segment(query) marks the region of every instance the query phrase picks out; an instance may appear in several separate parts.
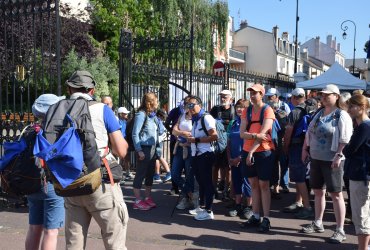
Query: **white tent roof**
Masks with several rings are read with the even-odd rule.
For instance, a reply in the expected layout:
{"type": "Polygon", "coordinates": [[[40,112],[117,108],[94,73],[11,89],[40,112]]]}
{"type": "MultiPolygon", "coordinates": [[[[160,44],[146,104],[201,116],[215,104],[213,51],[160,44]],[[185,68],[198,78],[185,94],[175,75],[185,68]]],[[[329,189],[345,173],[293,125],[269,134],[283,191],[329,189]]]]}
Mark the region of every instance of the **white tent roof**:
{"type": "Polygon", "coordinates": [[[339,89],[347,90],[358,89],[366,89],[366,82],[354,76],[348,72],[339,64],[336,61],[326,72],[319,76],[313,79],[297,83],[296,86],[305,89],[320,89],[324,88],[328,84],[333,84],[337,85],[339,89]]]}

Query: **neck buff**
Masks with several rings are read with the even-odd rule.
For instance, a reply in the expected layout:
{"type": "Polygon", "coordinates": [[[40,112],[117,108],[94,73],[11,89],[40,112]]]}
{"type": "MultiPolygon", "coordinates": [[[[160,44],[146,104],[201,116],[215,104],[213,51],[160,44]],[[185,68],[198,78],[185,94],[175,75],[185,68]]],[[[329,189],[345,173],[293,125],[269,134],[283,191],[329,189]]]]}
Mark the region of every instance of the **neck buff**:
{"type": "Polygon", "coordinates": [[[192,116],[192,122],[197,122],[202,116],[205,112],[204,109],[201,109],[199,113],[192,116]]]}

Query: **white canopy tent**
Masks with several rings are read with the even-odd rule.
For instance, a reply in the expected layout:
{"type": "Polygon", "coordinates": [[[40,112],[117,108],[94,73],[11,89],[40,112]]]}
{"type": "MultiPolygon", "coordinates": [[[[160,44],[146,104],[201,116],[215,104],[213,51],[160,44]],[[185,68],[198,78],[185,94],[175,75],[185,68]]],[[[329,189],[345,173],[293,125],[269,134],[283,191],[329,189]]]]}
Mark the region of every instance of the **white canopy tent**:
{"type": "Polygon", "coordinates": [[[297,83],[296,86],[305,89],[320,89],[324,88],[328,84],[333,84],[337,85],[339,89],[345,90],[366,89],[366,81],[360,79],[354,76],[348,72],[339,64],[336,61],[326,72],[319,76],[313,79],[297,83]]]}

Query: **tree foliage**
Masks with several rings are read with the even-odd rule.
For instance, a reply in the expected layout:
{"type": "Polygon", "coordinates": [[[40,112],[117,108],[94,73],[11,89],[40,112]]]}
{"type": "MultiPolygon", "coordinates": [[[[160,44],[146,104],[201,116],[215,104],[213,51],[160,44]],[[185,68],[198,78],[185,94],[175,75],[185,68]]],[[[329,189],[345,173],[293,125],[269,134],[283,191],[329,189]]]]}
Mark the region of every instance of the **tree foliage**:
{"type": "Polygon", "coordinates": [[[193,23],[195,36],[194,43],[194,50],[196,58],[206,60],[208,66],[213,64],[213,34],[217,30],[220,46],[224,49],[225,43],[228,19],[228,7],[227,2],[219,0],[215,1],[203,0],[127,0],[90,0],[93,5],[92,17],[96,39],[100,41],[107,41],[107,52],[112,60],[118,60],[118,45],[121,28],[130,29],[135,37],[147,37],[151,38],[160,37],[172,37],[185,35],[189,38],[191,28],[193,23]]]}
{"type": "Polygon", "coordinates": [[[99,55],[95,57],[88,60],[86,57],[80,57],[73,48],[67,55],[62,65],[62,82],[66,81],[74,71],[79,70],[86,70],[90,72],[94,77],[94,79],[97,83],[95,91],[95,95],[99,101],[101,95],[111,95],[115,105],[119,104],[118,103],[118,93],[119,95],[118,82],[119,78],[117,65],[111,62],[108,57],[106,57],[99,55]]]}

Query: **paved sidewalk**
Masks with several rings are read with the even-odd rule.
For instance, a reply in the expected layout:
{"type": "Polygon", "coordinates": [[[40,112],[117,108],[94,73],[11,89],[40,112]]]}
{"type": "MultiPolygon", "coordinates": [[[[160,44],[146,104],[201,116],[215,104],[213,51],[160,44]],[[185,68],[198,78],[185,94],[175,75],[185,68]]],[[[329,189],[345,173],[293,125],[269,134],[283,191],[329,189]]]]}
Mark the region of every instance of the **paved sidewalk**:
{"type": "MultiPolygon", "coordinates": [[[[214,206],[215,220],[211,221],[196,221],[185,211],[176,210],[172,218],[171,213],[178,197],[165,195],[171,184],[154,184],[153,197],[158,207],[149,211],[132,210],[133,194],[130,181],[123,189],[130,216],[127,238],[127,249],[158,249],[162,250],[193,249],[264,249],[283,250],[298,249],[317,249],[334,250],[347,249],[351,250],[356,249],[356,243],[357,239],[354,235],[353,225],[345,225],[345,230],[347,234],[347,240],[341,244],[335,245],[325,242],[332,234],[335,227],[332,205],[329,200],[324,218],[325,233],[306,235],[298,233],[302,225],[309,224],[308,220],[295,220],[292,214],[285,214],[280,212],[281,208],[290,204],[294,199],[294,193],[282,194],[282,200],[272,200],[271,219],[272,230],[266,234],[258,234],[255,229],[242,229],[238,224],[242,221],[238,218],[232,218],[225,216],[226,210],[224,202],[216,201],[214,206]]],[[[4,208],[0,201],[0,250],[24,249],[24,241],[27,233],[28,221],[27,208],[4,208]]],[[[89,236],[86,250],[104,249],[98,225],[93,221],[90,227],[89,236]]],[[[58,242],[58,249],[65,249],[63,229],[58,242]]]]}

